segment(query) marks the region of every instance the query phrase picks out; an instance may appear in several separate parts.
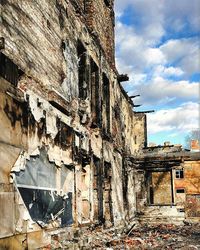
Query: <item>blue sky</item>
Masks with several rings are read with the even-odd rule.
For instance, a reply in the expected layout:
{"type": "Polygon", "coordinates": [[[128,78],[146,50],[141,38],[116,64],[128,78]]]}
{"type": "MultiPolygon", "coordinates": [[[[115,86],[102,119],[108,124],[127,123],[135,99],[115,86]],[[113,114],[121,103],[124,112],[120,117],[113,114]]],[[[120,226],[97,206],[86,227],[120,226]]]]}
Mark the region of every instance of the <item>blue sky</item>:
{"type": "Polygon", "coordinates": [[[131,95],[141,94],[141,96],[134,99],[135,103],[143,105],[135,111],[150,110],[155,109],[154,113],[148,114],[147,118],[148,124],[148,141],[163,144],[164,141],[170,141],[174,144],[184,144],[186,135],[193,130],[198,129],[199,125],[200,63],[200,0],[115,0],[115,6],[116,24],[115,28],[116,42],[116,62],[119,73],[128,73],[130,81],[123,84],[124,88],[131,95]]]}

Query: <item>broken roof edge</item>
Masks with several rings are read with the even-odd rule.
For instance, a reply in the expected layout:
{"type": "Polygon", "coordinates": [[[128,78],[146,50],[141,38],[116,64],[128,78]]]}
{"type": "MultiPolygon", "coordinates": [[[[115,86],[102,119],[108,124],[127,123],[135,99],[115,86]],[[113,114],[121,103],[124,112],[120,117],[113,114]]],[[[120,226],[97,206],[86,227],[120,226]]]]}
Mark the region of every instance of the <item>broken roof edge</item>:
{"type": "Polygon", "coordinates": [[[121,92],[125,98],[131,106],[132,108],[134,106],[134,102],[132,100],[128,95],[124,88],[121,84],[122,83],[118,80],[118,76],[119,74],[117,71],[117,82],[121,91],[121,92]]]}
{"type": "Polygon", "coordinates": [[[200,160],[200,156],[199,152],[183,151],[175,152],[165,152],[161,153],[157,152],[153,153],[143,153],[139,155],[136,156],[130,155],[125,156],[125,158],[131,161],[136,162],[138,161],[143,162],[149,162],[157,160],[157,161],[161,161],[176,160],[187,161],[200,160]]]}

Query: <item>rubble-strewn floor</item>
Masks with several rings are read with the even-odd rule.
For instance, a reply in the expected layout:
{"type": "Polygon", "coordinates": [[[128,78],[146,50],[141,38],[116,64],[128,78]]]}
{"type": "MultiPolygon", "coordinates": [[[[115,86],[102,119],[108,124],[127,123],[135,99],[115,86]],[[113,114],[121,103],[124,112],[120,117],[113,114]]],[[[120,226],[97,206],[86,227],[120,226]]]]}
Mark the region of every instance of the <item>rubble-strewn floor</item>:
{"type": "Polygon", "coordinates": [[[151,249],[170,249],[193,250],[200,249],[200,224],[187,225],[181,226],[169,225],[161,224],[155,226],[145,225],[138,227],[134,227],[131,232],[129,230],[129,235],[126,233],[119,233],[119,231],[112,229],[108,230],[104,230],[100,227],[92,230],[86,230],[82,235],[82,237],[78,237],[70,241],[63,238],[62,239],[58,239],[52,241],[52,245],[48,248],[44,248],[45,250],[50,249],[100,249],[98,250],[105,249],[107,250],[118,249],[120,250],[125,249],[135,250],[134,249],[140,250],[151,249]]]}

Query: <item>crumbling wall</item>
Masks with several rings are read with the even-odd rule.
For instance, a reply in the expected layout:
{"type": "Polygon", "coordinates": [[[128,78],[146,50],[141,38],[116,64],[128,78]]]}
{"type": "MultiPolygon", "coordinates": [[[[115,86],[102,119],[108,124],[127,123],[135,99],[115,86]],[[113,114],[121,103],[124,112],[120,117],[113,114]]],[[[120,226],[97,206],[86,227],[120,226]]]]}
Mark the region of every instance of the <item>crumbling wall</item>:
{"type": "MultiPolygon", "coordinates": [[[[90,11],[84,1],[67,1],[57,0],[49,2],[45,0],[32,2],[7,0],[2,2],[2,35],[1,60],[3,67],[0,71],[1,76],[0,93],[1,122],[0,127],[4,132],[0,136],[1,158],[0,200],[8,200],[10,216],[6,227],[5,223],[8,218],[6,210],[6,205],[1,207],[4,217],[0,221],[2,229],[2,246],[10,245],[5,237],[14,236],[11,244],[15,244],[20,250],[20,244],[34,249],[49,243],[50,236],[46,233],[46,229],[52,230],[71,225],[78,227],[82,224],[124,225],[128,208],[124,203],[125,198],[123,189],[124,155],[134,154],[144,147],[144,132],[145,116],[135,114],[127,97],[122,91],[117,78],[116,68],[114,68],[113,5],[113,1],[87,1],[87,4],[92,4],[90,11]],[[16,244],[15,239],[20,239],[20,243],[16,244]],[[140,139],[135,140],[135,136],[140,139]]],[[[131,217],[135,214],[136,198],[130,191],[127,195],[131,210],[131,217]]],[[[132,171],[128,181],[128,187],[134,192],[133,182],[137,178],[132,171]]]]}
{"type": "Polygon", "coordinates": [[[111,87],[115,90],[113,93],[113,97],[111,101],[112,109],[112,131],[113,141],[114,145],[117,150],[122,150],[125,148],[126,153],[132,155],[136,155],[142,153],[143,148],[145,147],[147,142],[146,133],[146,115],[143,113],[137,113],[133,112],[131,105],[128,103],[126,98],[119,87],[117,82],[115,81],[111,87]]]}
{"type": "Polygon", "coordinates": [[[92,36],[94,36],[102,47],[103,51],[105,54],[105,56],[112,68],[114,68],[115,64],[114,55],[114,47],[115,49],[114,42],[114,11],[113,0],[93,1],[90,0],[86,2],[85,7],[86,21],[91,31],[92,36]]]}

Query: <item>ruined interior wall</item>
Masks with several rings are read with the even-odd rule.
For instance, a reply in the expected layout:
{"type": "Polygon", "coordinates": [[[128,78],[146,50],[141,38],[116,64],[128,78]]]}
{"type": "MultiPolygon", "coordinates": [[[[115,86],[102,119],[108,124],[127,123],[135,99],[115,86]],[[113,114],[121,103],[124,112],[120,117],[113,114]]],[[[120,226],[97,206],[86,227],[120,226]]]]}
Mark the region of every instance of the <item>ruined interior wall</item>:
{"type": "Polygon", "coordinates": [[[130,105],[127,101],[120,88],[118,83],[115,80],[113,83],[113,96],[111,106],[112,104],[112,135],[114,146],[119,150],[125,149],[128,154],[133,155],[141,153],[146,144],[146,115],[141,113],[140,114],[134,113],[130,105]]]}
{"type": "Polygon", "coordinates": [[[152,172],[152,180],[153,198],[153,203],[156,204],[171,204],[172,202],[172,198],[171,177],[171,173],[169,172],[152,172]]]}

